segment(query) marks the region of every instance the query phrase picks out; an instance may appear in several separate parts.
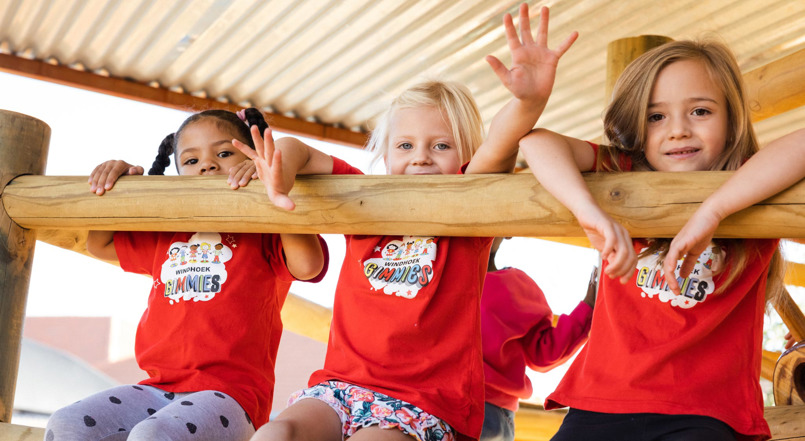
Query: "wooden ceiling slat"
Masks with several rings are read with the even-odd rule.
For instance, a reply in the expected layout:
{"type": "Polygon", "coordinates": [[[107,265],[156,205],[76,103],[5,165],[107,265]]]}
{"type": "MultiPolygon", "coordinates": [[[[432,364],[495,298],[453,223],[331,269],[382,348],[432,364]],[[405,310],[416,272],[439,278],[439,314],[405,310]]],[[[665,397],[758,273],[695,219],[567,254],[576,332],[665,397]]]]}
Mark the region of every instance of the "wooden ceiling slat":
{"type": "MultiPolygon", "coordinates": [[[[0,71],[1,71],[118,97],[185,111],[196,111],[214,108],[236,111],[243,108],[237,104],[221,102],[213,99],[198,97],[119,78],[108,77],[74,69],[65,66],[49,64],[41,61],[28,59],[7,54],[0,54],[0,71]]],[[[336,127],[289,117],[280,114],[265,112],[272,127],[284,132],[353,147],[361,147],[366,143],[367,134],[336,127]]]]}

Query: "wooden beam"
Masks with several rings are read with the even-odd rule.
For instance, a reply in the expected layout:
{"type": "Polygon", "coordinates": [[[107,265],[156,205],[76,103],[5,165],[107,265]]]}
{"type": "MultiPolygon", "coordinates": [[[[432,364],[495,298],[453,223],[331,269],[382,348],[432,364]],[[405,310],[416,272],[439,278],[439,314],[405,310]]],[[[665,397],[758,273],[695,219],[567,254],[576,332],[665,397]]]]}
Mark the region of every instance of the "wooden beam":
{"type": "MultiPolygon", "coordinates": [[[[129,79],[105,76],[60,65],[56,65],[37,60],[32,60],[7,54],[0,54],[0,71],[14,74],[127,99],[189,112],[211,109],[223,109],[235,112],[243,107],[233,103],[222,102],[215,99],[197,97],[186,93],[177,93],[161,87],[152,87],[146,84],[129,79]]],[[[348,146],[361,148],[366,144],[367,134],[325,124],[288,117],[282,114],[265,112],[272,128],[288,133],[348,146]]]]}
{"type": "MultiPolygon", "coordinates": [[[[32,265],[35,242],[35,233],[16,224],[0,204],[0,422],[10,422],[12,414],[21,346],[22,329],[32,265]]],[[[14,112],[0,110],[0,199],[4,198],[4,192],[7,185],[15,176],[26,173],[44,173],[50,137],[50,127],[40,120],[14,112]],[[16,147],[23,145],[27,148],[21,149],[16,147]]]]}
{"type": "Polygon", "coordinates": [[[805,105],[805,81],[803,81],[803,72],[805,72],[805,48],[746,73],[744,77],[746,88],[746,94],[751,113],[752,120],[756,122],[805,105]]]}
{"type": "MultiPolygon", "coordinates": [[[[225,177],[135,176],[121,178],[112,191],[101,197],[89,192],[85,177],[21,176],[8,183],[1,201],[12,219],[22,227],[32,229],[275,232],[306,233],[457,235],[470,236],[582,236],[583,232],[570,212],[543,189],[531,175],[518,174],[455,176],[301,176],[291,194],[298,206],[294,212],[283,211],[270,204],[261,186],[256,183],[234,192],[225,184],[225,177]]],[[[707,196],[731,176],[732,172],[632,172],[604,174],[589,174],[584,177],[598,203],[627,229],[633,237],[673,237],[707,196]]],[[[801,222],[805,200],[805,180],[777,195],[724,220],[715,234],[719,237],[750,238],[805,237],[805,223],[801,222]]]]}
{"type": "Polygon", "coordinates": [[[764,416],[771,429],[772,437],[772,441],[785,440],[805,440],[805,405],[793,405],[789,406],[774,406],[765,408],[764,416]]]}
{"type": "Polygon", "coordinates": [[[785,280],[785,284],[790,285],[805,287],[805,264],[798,263],[792,262],[788,262],[787,264],[785,280]]]}
{"type": "Polygon", "coordinates": [[[45,429],[20,425],[4,423],[0,423],[0,441],[40,441],[45,439],[45,429]]]}
{"type": "Polygon", "coordinates": [[[674,40],[670,37],[655,35],[642,35],[640,36],[623,38],[612,41],[608,44],[607,49],[605,96],[605,104],[610,102],[615,83],[625,69],[633,60],[649,50],[674,40]]]}

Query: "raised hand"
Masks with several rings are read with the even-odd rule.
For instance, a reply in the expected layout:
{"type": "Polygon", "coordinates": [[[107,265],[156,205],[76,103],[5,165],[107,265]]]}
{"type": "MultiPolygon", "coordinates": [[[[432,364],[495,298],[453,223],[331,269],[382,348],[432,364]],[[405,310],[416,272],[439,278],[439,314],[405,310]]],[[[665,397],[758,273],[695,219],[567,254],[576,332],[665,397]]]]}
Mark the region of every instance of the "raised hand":
{"type": "Polygon", "coordinates": [[[268,197],[275,206],[288,210],[294,210],[295,204],[288,195],[295,180],[295,174],[284,177],[281,151],[275,148],[271,129],[267,127],[263,137],[256,126],[252,126],[250,130],[255,146],[254,150],[236,139],[232,140],[234,146],[253,161],[258,176],[265,186],[268,197]]]}
{"type": "Polygon", "coordinates": [[[712,242],[713,236],[721,218],[708,210],[699,208],[674,238],[671,243],[667,254],[664,260],[662,269],[668,286],[674,294],[680,295],[680,289],[675,271],[679,259],[684,259],[678,274],[683,280],[687,278],[693,269],[699,257],[712,242]]]}
{"type": "Polygon", "coordinates": [[[504,25],[509,48],[511,52],[512,64],[511,69],[507,69],[499,59],[489,54],[486,59],[505,87],[517,98],[523,100],[534,100],[545,103],[551,92],[555,78],[558,61],[578,37],[578,32],[572,32],[557,49],[552,50],[547,47],[549,12],[548,7],[542,7],[540,14],[540,22],[537,30],[536,41],[532,36],[527,4],[522,3],[519,10],[519,20],[520,34],[519,38],[510,14],[504,15],[504,25]]]}
{"type": "Polygon", "coordinates": [[[89,177],[88,182],[90,185],[90,191],[99,195],[103,195],[106,191],[111,190],[120,176],[127,175],[144,175],[144,168],[140,166],[134,166],[122,160],[109,160],[95,167],[89,177]]]}

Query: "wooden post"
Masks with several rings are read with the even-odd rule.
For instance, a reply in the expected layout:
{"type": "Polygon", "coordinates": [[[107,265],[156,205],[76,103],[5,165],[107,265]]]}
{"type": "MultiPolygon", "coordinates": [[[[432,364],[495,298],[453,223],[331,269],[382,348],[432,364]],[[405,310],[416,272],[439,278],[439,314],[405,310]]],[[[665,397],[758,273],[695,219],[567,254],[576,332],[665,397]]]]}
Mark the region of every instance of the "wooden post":
{"type": "Polygon", "coordinates": [[[669,37],[654,35],[640,35],[642,36],[631,37],[615,40],[609,43],[607,47],[607,69],[605,102],[609,103],[616,81],[627,66],[637,57],[651,49],[674,40],[669,37]]]}
{"type": "MultiPolygon", "coordinates": [[[[35,231],[21,228],[7,215],[4,206],[0,204],[0,422],[10,422],[12,413],[21,345],[22,326],[31,271],[35,241],[35,231]]],[[[7,183],[15,177],[24,174],[44,174],[51,129],[44,123],[34,118],[13,112],[0,110],[0,203],[7,183]]]]}

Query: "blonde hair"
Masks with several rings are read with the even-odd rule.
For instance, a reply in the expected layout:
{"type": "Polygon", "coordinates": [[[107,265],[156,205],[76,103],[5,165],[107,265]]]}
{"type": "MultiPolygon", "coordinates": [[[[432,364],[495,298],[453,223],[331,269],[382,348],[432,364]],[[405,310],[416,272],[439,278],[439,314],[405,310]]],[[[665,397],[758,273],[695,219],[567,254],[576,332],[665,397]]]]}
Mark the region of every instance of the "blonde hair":
{"type": "Polygon", "coordinates": [[[469,90],[459,83],[433,80],[419,83],[405,90],[393,100],[388,108],[379,116],[375,127],[367,144],[367,149],[373,153],[373,165],[387,154],[389,147],[389,135],[391,121],[395,111],[402,108],[435,107],[441,110],[447,117],[447,122],[451,128],[461,164],[468,162],[482,142],[484,137],[483,121],[477,106],[469,90]]]}
{"type": "MultiPolygon", "coordinates": [[[[735,170],[758,151],[759,147],[750,119],[750,113],[746,100],[741,72],[735,57],[726,45],[714,40],[693,41],[685,40],[666,43],[641,55],[628,66],[615,84],[612,100],[605,112],[604,121],[605,135],[611,145],[601,145],[596,169],[604,171],[622,171],[621,154],[631,159],[633,167],[653,169],[646,159],[645,149],[651,92],[657,77],[664,68],[675,62],[685,60],[697,60],[703,63],[711,81],[720,88],[725,97],[728,114],[728,135],[723,153],[709,169],[714,171],[735,170]]],[[[731,272],[717,292],[721,292],[733,282],[746,266],[749,257],[743,240],[735,239],[730,240],[718,239],[715,244],[727,249],[732,263],[731,272]]],[[[771,261],[767,286],[767,300],[774,300],[783,290],[784,264],[778,248],[771,261]]],[[[641,257],[659,252],[662,259],[667,255],[670,239],[656,239],[651,241],[649,247],[641,253],[641,257]]]]}

